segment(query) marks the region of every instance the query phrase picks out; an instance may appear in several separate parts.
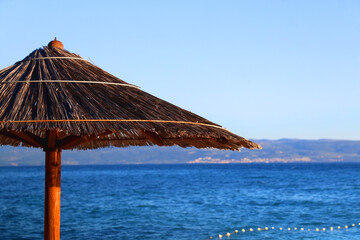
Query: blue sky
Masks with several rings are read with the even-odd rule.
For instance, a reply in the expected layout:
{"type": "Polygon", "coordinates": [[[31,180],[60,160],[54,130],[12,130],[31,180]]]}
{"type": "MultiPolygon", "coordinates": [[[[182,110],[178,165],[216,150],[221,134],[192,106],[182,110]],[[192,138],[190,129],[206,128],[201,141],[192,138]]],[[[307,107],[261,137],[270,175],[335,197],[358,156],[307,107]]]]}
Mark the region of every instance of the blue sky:
{"type": "Polygon", "coordinates": [[[22,59],[35,49],[45,45],[56,36],[68,50],[90,59],[99,67],[128,82],[140,86],[143,90],[211,120],[246,138],[259,139],[299,138],[308,139],[318,139],[323,138],[360,140],[360,13],[360,1],[270,1],[236,1],[186,0],[118,1],[34,1],[0,0],[0,70],[22,59]]]}

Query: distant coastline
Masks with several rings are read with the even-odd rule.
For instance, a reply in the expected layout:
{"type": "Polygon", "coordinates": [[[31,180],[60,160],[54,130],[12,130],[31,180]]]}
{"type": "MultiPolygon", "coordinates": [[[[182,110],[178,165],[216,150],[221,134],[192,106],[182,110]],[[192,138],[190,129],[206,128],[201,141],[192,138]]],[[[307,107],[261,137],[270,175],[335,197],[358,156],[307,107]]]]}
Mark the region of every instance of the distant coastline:
{"type": "MultiPolygon", "coordinates": [[[[172,147],[140,147],[118,148],[112,148],[87,151],[63,151],[62,165],[80,165],[135,164],[195,164],[210,163],[221,164],[244,163],[311,163],[334,162],[360,162],[360,141],[348,140],[329,140],[325,139],[317,140],[281,139],[279,140],[252,140],[262,145],[263,150],[255,150],[241,149],[241,152],[231,151],[225,151],[210,149],[203,149],[172,147]]],[[[2,146],[0,149],[0,166],[35,166],[44,165],[43,153],[41,149],[25,148],[17,148],[2,146]]]]}

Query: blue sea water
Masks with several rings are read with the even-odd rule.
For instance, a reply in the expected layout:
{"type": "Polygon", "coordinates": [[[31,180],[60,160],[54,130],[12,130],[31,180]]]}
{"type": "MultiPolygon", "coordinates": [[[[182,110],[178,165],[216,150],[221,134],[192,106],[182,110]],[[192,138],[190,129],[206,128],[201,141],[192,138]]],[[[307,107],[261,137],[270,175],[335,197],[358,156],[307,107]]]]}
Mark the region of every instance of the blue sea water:
{"type": "MultiPolygon", "coordinates": [[[[216,240],[219,234],[245,229],[246,233],[233,234],[229,239],[360,239],[360,164],[341,163],[323,164],[301,163],[303,164],[245,164],[223,165],[134,165],[108,166],[62,166],[61,239],[68,239],[207,239],[211,236],[216,240]],[[346,226],[350,226],[348,229],[330,231],[329,227],[346,226]],[[256,231],[258,227],[262,228],[269,227],[270,231],[256,231]],[[353,222],[357,227],[350,227],[353,222]],[[306,231],[299,231],[302,226],[306,231]],[[317,233],[316,228],[322,230],[317,233]]],[[[0,172],[0,239],[42,239],[43,235],[44,167],[1,167],[0,172]]]]}

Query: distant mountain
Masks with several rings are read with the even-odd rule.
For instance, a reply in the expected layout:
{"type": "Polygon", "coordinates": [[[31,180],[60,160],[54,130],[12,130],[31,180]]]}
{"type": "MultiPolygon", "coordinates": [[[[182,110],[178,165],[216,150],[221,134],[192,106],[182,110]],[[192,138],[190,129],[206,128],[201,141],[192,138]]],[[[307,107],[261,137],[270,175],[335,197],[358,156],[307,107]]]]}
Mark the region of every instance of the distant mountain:
{"type": "MultiPolygon", "coordinates": [[[[278,140],[253,140],[257,143],[262,144],[263,150],[252,150],[244,149],[240,152],[218,150],[212,149],[203,149],[172,147],[144,147],[114,148],[107,148],[95,150],[83,151],[63,151],[62,156],[62,165],[110,164],[173,164],[196,163],[268,163],[281,162],[285,163],[296,162],[360,162],[360,141],[334,140],[308,140],[286,139],[278,140]]],[[[0,166],[44,165],[44,152],[41,150],[28,148],[0,147],[0,166]]]]}

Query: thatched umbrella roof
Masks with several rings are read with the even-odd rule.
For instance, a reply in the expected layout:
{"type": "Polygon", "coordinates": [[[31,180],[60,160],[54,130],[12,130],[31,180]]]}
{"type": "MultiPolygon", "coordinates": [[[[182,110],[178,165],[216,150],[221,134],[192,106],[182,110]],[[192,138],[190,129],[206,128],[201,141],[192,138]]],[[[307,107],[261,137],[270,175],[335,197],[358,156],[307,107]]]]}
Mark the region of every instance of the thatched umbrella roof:
{"type": "Polygon", "coordinates": [[[190,112],[158,98],[141,90],[136,86],[127,83],[96,66],[78,55],[62,49],[59,41],[54,41],[53,46],[48,46],[35,50],[22,60],[0,71],[0,144],[16,146],[20,145],[36,147],[47,149],[47,141],[49,131],[57,130],[57,139],[53,147],[63,149],[93,149],[101,147],[114,146],[118,147],[152,145],[169,146],[177,145],[182,147],[213,148],[237,150],[243,147],[253,149],[261,147],[259,145],[232,133],[218,125],[190,112]]]}
{"type": "Polygon", "coordinates": [[[101,147],[114,146],[118,147],[150,145],[191,147],[204,148],[210,147],[222,149],[238,150],[243,147],[254,149],[261,148],[259,145],[232,133],[218,125],[192,113],[142,91],[136,86],[126,83],[77,55],[64,50],[62,44],[55,39],[48,46],[34,51],[24,59],[0,71],[0,144],[16,146],[20,145],[41,148],[45,150],[45,190],[44,239],[60,240],[61,161],[61,149],[93,149],[101,147]]]}

